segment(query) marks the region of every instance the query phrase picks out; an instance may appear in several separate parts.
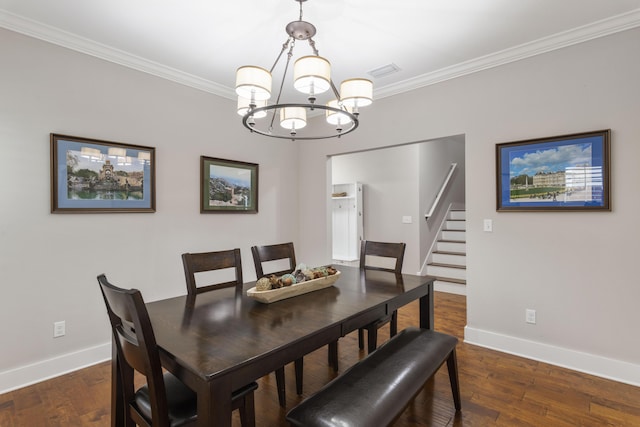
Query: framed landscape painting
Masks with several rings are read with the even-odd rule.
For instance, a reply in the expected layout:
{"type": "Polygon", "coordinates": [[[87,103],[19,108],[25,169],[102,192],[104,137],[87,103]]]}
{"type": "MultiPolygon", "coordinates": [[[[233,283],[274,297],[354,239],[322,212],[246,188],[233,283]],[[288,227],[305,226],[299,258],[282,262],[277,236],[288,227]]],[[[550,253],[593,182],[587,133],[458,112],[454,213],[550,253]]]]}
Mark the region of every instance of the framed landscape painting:
{"type": "Polygon", "coordinates": [[[497,211],[610,211],[610,129],[590,132],[496,144],[497,185],[497,211]]]}
{"type": "Polygon", "coordinates": [[[200,208],[201,213],[258,213],[258,164],[201,156],[201,198],[200,208]]]}
{"type": "Polygon", "coordinates": [[[155,148],[51,133],[50,137],[51,153],[51,213],[74,213],[155,212],[155,148]]]}

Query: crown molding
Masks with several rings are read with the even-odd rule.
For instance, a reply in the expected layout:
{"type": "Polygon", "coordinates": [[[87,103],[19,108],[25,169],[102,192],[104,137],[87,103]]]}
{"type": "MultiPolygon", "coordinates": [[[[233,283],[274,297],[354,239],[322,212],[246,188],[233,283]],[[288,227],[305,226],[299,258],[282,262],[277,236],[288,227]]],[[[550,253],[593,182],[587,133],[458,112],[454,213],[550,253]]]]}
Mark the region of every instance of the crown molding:
{"type": "Polygon", "coordinates": [[[235,99],[235,93],[233,89],[208,80],[117,49],[113,48],[42,23],[19,16],[0,9],[0,26],[13,31],[92,56],[146,73],[197,89],[230,99],[235,99]]]}
{"type": "Polygon", "coordinates": [[[640,8],[632,11],[559,33],[517,46],[467,61],[429,73],[379,88],[374,91],[374,97],[378,99],[399,94],[459,77],[524,59],[623,31],[640,26],[640,8]]]}
{"type": "MultiPolygon", "coordinates": [[[[377,99],[395,95],[527,58],[640,26],[640,8],[635,10],[550,36],[438,70],[396,83],[377,88],[374,93],[377,99]]],[[[200,90],[230,99],[236,98],[234,89],[214,82],[96,42],[50,26],[16,15],[0,9],[0,26],[10,30],[102,59],[200,90]]]]}

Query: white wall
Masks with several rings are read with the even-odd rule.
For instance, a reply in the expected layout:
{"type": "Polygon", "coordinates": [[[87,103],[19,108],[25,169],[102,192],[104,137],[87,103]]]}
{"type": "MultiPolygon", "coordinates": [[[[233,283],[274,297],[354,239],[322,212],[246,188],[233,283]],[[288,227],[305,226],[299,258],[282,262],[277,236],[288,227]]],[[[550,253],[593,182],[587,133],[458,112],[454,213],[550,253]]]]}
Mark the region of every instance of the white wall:
{"type": "Polygon", "coordinates": [[[396,147],[378,151],[377,150],[332,157],[331,169],[334,183],[353,182],[357,181],[363,183],[363,198],[364,238],[368,240],[394,242],[405,242],[407,246],[402,272],[415,274],[419,266],[419,225],[417,221],[418,209],[418,171],[419,159],[417,155],[419,148],[416,144],[396,147]],[[413,224],[402,224],[402,216],[412,216],[413,224]]]}
{"type": "MultiPolygon", "coordinates": [[[[453,135],[465,134],[468,274],[467,294],[468,314],[467,341],[511,352],[640,385],[640,345],[635,314],[640,296],[636,268],[637,248],[640,235],[637,219],[640,208],[637,186],[639,181],[640,135],[640,56],[636,53],[640,42],[640,28],[623,32],[378,101],[361,114],[361,128],[337,142],[301,144],[301,158],[305,159],[305,173],[300,175],[300,187],[307,193],[326,193],[326,156],[453,135]],[[496,213],[495,208],[495,143],[602,129],[612,128],[612,212],[496,213]],[[537,309],[538,323],[533,326],[524,322],[525,308],[537,309]],[[494,219],[494,233],[481,231],[484,217],[494,219]]],[[[302,206],[300,214],[301,238],[300,246],[311,260],[326,261],[331,258],[324,227],[328,217],[326,210],[302,206]]]]}
{"type": "Polygon", "coordinates": [[[432,241],[450,201],[455,201],[464,204],[464,138],[457,137],[397,146],[335,156],[331,157],[332,180],[334,184],[346,182],[362,182],[364,187],[364,235],[366,240],[405,242],[407,246],[403,267],[404,273],[415,274],[420,270],[432,241]],[[435,219],[427,222],[424,217],[439,190],[452,162],[459,163],[455,177],[446,192],[435,219]],[[411,224],[403,223],[403,216],[410,216],[412,220],[411,224]]]}
{"type": "Polygon", "coordinates": [[[3,344],[0,359],[0,392],[110,357],[110,337],[106,312],[95,277],[102,272],[116,285],[139,288],[148,301],[186,293],[180,253],[241,247],[245,280],[255,279],[250,245],[297,240],[298,224],[297,145],[288,141],[276,141],[250,134],[241,126],[234,102],[5,30],[0,31],[0,158],[4,159],[0,168],[0,281],[3,290],[0,300],[0,340],[3,344]],[[141,214],[50,214],[50,159],[49,136],[51,132],[156,147],[157,167],[157,212],[141,214]],[[199,159],[201,155],[259,163],[259,214],[199,214],[199,159]],[[66,320],[67,336],[53,339],[53,321],[66,320]]]}
{"type": "Polygon", "coordinates": [[[422,272],[426,267],[426,258],[434,242],[438,238],[437,234],[450,206],[460,209],[465,207],[465,145],[464,136],[455,136],[421,143],[419,152],[420,162],[420,191],[420,259],[422,263],[418,271],[422,272]],[[437,195],[441,188],[445,179],[449,172],[452,163],[457,164],[454,172],[431,216],[427,221],[424,215],[430,211],[437,195]]]}

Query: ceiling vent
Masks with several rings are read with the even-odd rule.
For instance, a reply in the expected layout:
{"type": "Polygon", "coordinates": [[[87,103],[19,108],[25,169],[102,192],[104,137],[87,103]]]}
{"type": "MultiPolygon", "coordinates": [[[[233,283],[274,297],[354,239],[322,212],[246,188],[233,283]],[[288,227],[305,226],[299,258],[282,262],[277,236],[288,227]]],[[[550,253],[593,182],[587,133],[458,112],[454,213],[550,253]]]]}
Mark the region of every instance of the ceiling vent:
{"type": "Polygon", "coordinates": [[[400,69],[397,65],[393,63],[388,64],[369,71],[366,73],[375,78],[379,78],[387,76],[400,71],[400,69]]]}

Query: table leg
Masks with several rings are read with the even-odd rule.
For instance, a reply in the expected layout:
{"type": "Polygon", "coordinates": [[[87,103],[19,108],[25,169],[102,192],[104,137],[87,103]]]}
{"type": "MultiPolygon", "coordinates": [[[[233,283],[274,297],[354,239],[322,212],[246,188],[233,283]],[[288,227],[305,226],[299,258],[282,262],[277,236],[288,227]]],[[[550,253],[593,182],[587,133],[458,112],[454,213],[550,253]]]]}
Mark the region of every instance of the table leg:
{"type": "Polygon", "coordinates": [[[420,313],[420,327],[424,329],[434,329],[434,294],[433,281],[428,284],[428,294],[421,297],[419,301],[420,313]]]}
{"type": "Polygon", "coordinates": [[[224,377],[205,384],[198,392],[198,404],[198,414],[197,425],[203,427],[231,427],[232,413],[231,398],[232,394],[230,377],[224,377]]]}

